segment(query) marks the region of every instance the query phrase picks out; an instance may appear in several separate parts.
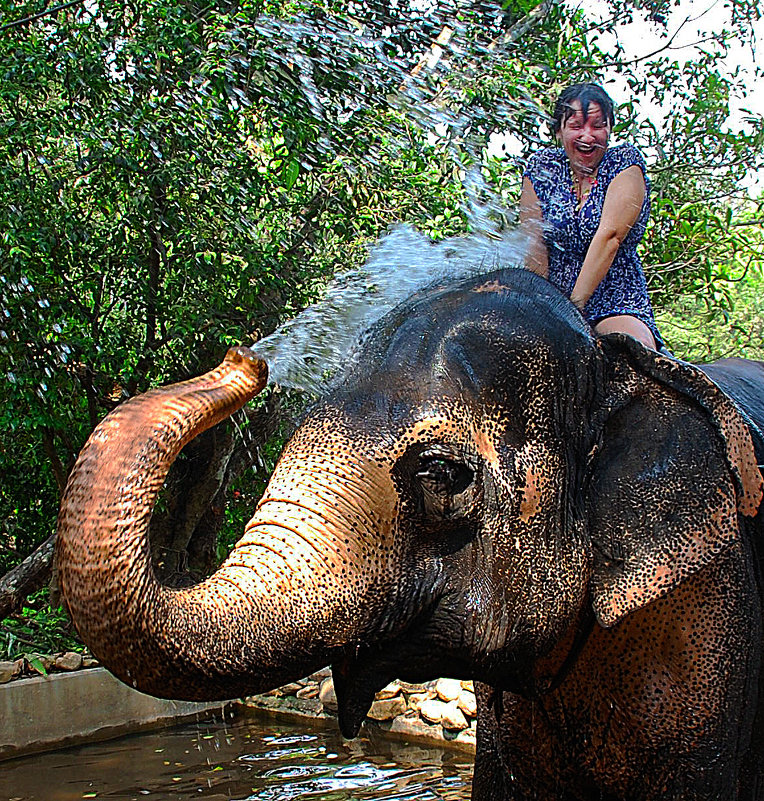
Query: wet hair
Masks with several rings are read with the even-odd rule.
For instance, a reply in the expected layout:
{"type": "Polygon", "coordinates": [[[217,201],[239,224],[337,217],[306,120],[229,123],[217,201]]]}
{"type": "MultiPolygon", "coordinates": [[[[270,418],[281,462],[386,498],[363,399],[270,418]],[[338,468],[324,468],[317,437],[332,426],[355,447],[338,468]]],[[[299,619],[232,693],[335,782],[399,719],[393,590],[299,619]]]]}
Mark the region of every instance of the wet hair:
{"type": "Polygon", "coordinates": [[[589,83],[580,83],[568,87],[562,91],[557,100],[552,117],[552,126],[555,134],[559,132],[562,126],[575,112],[571,105],[576,99],[581,103],[584,119],[587,120],[590,103],[595,103],[599,105],[605,117],[610,123],[611,129],[614,125],[614,103],[605,90],[597,84],[589,83]]]}

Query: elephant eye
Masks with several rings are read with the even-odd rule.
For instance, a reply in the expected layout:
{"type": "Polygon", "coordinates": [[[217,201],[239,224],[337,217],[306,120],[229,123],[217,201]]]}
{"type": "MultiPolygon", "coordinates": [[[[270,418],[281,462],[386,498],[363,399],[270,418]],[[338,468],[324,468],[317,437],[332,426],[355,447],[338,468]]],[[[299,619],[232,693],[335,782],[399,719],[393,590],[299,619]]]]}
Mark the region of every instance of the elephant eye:
{"type": "Polygon", "coordinates": [[[457,495],[465,491],[474,480],[474,471],[465,464],[441,457],[422,457],[416,475],[425,489],[434,494],[441,495],[457,495]]]}

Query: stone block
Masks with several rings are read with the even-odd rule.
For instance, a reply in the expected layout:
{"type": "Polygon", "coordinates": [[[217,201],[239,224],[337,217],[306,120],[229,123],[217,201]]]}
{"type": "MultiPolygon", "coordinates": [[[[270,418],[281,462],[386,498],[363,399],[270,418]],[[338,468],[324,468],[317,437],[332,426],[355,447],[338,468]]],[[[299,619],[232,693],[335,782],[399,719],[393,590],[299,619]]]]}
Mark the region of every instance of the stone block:
{"type": "Polygon", "coordinates": [[[56,670],[67,671],[72,671],[79,670],[83,664],[83,658],[81,654],[69,651],[56,657],[54,661],[54,667],[56,670]]]}
{"type": "Polygon", "coordinates": [[[404,714],[407,708],[405,699],[401,695],[396,697],[379,700],[374,701],[367,715],[370,719],[380,721],[392,720],[398,716],[404,714]]]}
{"type": "Polygon", "coordinates": [[[304,685],[299,682],[293,682],[278,688],[277,695],[295,695],[304,685]]]}
{"type": "Polygon", "coordinates": [[[399,681],[393,681],[377,693],[375,697],[378,700],[383,700],[393,698],[399,695],[401,691],[401,687],[399,681]]]}
{"type": "Polygon", "coordinates": [[[431,725],[419,718],[410,718],[403,716],[399,716],[391,722],[389,730],[395,734],[422,739],[433,740],[438,740],[443,738],[443,728],[439,725],[431,725]]]}
{"type": "Polygon", "coordinates": [[[457,703],[460,710],[469,718],[475,718],[477,714],[476,698],[473,692],[468,690],[462,689],[457,699],[457,703]]]}
{"type": "Polygon", "coordinates": [[[445,705],[440,722],[444,729],[460,731],[468,728],[469,724],[463,712],[459,709],[457,701],[452,701],[445,705]]]}
{"type": "Polygon", "coordinates": [[[319,699],[324,710],[329,712],[336,713],[338,710],[338,705],[332,677],[328,677],[322,681],[319,691],[319,699]]]}
{"type": "Polygon", "coordinates": [[[443,717],[446,707],[446,703],[437,699],[427,699],[419,706],[419,713],[423,719],[432,724],[439,724],[443,717]]]}
{"type": "Polygon", "coordinates": [[[319,683],[326,678],[331,677],[331,668],[328,666],[319,670],[307,677],[308,680],[319,683]]]}
{"type": "Polygon", "coordinates": [[[419,693],[412,694],[407,697],[408,708],[417,711],[425,701],[435,698],[434,691],[430,690],[419,693]]]}
{"type": "Polygon", "coordinates": [[[17,661],[0,661],[0,684],[8,683],[20,673],[20,666],[17,661]]]}
{"type": "Polygon", "coordinates": [[[457,699],[462,689],[460,681],[446,678],[442,678],[437,681],[435,687],[436,693],[440,699],[446,702],[453,701],[457,699]]]}
{"type": "Polygon", "coordinates": [[[319,685],[311,683],[300,688],[295,694],[298,699],[313,699],[319,696],[319,685]]]}
{"type": "Polygon", "coordinates": [[[403,692],[407,694],[415,694],[431,692],[435,685],[434,681],[423,683],[412,683],[398,680],[398,684],[403,692]]]}
{"type": "Polygon", "coordinates": [[[475,730],[471,728],[468,728],[457,732],[444,732],[444,739],[451,739],[452,734],[456,735],[452,741],[469,746],[474,748],[476,744],[476,734],[475,730]]]}

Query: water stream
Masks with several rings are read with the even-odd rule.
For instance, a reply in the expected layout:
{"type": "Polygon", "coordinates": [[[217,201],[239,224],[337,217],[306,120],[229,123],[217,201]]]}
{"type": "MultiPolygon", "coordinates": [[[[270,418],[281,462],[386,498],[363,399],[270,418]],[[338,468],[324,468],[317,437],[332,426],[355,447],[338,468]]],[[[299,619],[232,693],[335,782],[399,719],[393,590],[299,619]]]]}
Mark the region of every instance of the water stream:
{"type": "Polygon", "coordinates": [[[524,235],[518,230],[508,231],[494,238],[485,234],[448,238],[436,243],[411,227],[401,225],[376,242],[363,268],[340,275],[329,285],[322,299],[254,345],[254,351],[269,363],[270,382],[319,394],[327,381],[341,369],[344,361],[363,332],[388,311],[417,291],[436,281],[459,278],[496,268],[522,265],[525,246],[524,235]]]}
{"type": "Polygon", "coordinates": [[[197,723],[0,763],[0,797],[9,801],[79,801],[90,798],[131,801],[155,798],[161,801],[290,801],[466,801],[470,796],[472,761],[470,754],[387,739],[364,730],[353,742],[341,739],[334,722],[287,723],[243,717],[230,722],[197,723]]]}
{"type": "MultiPolygon", "coordinates": [[[[512,225],[516,211],[507,208],[501,193],[487,181],[481,170],[491,123],[464,112],[462,89],[469,76],[496,59],[505,57],[511,42],[503,41],[497,30],[487,32],[482,41],[469,27],[469,17],[454,3],[447,25],[432,22],[426,2],[412,3],[405,33],[407,48],[421,51],[421,59],[412,70],[412,60],[391,55],[390,41],[369,35],[363,22],[328,18],[319,27],[310,19],[278,20],[264,16],[258,23],[271,64],[280,66],[282,75],[294,76],[321,133],[317,148],[340,158],[346,144],[341,126],[353,116],[381,100],[399,111],[405,124],[397,131],[392,121],[377,152],[373,147],[363,156],[366,164],[374,164],[396,152],[396,138],[405,152],[405,126],[418,128],[449,157],[464,199],[462,209],[469,233],[435,242],[409,225],[399,225],[376,241],[363,267],[336,277],[319,301],[254,346],[255,351],[269,363],[271,383],[319,394],[330,377],[336,374],[364,330],[397,304],[432,282],[464,277],[501,266],[521,266],[525,250],[524,235],[512,225]],[[354,76],[340,99],[320,89],[315,78],[330,69],[354,76]]],[[[543,112],[528,98],[499,101],[491,116],[509,128],[521,112],[543,119],[543,112]]]]}

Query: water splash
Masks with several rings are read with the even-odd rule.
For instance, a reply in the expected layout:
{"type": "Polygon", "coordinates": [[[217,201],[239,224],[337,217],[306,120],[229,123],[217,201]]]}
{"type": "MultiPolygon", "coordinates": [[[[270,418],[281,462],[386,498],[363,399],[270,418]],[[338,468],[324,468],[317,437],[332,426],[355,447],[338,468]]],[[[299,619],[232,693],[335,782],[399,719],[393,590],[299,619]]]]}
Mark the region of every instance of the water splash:
{"type": "Polygon", "coordinates": [[[391,309],[419,290],[434,282],[474,275],[499,267],[521,266],[527,246],[525,236],[518,228],[495,238],[485,235],[454,237],[434,242],[408,225],[399,225],[377,242],[363,267],[340,275],[329,285],[322,299],[254,345],[253,350],[268,362],[271,383],[320,394],[341,369],[347,357],[363,332],[391,309]]]}
{"type": "MultiPolygon", "coordinates": [[[[506,48],[515,44],[495,37],[483,47],[458,24],[456,13],[436,41],[423,25],[409,29],[406,35],[415,36],[422,58],[416,66],[390,53],[389,43],[369,35],[362,23],[348,24],[348,20],[326,19],[319,32],[312,20],[299,18],[288,21],[262,17],[258,23],[269,58],[302,92],[320,130],[318,149],[336,154],[342,150],[342,123],[371,105],[372,98],[384,95],[386,104],[400,112],[407,125],[416,126],[452,160],[456,179],[464,191],[463,213],[470,235],[434,242],[408,225],[398,225],[374,245],[364,266],[339,276],[329,285],[321,300],[253,346],[255,351],[269,363],[271,383],[320,395],[340,369],[363,332],[385,313],[417,291],[434,282],[465,277],[499,266],[517,266],[524,262],[525,235],[507,228],[516,215],[486,179],[481,168],[486,146],[486,127],[464,112],[463,103],[449,101],[450,87],[470,85],[466,79],[482,63],[506,57],[506,48]],[[329,63],[353,76],[351,94],[338,100],[323,93],[313,76],[329,63]],[[458,73],[461,80],[449,81],[458,73]]],[[[515,103],[524,113],[543,114],[531,100],[520,96],[515,103]]],[[[372,148],[364,156],[370,165],[386,157],[372,148]]],[[[389,129],[385,138],[385,148],[395,147],[396,131],[389,129]]]]}

